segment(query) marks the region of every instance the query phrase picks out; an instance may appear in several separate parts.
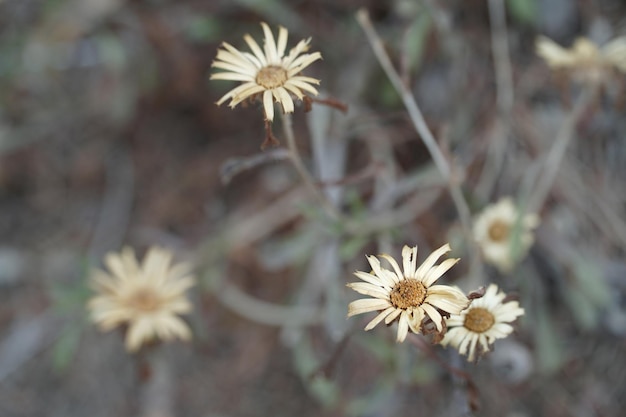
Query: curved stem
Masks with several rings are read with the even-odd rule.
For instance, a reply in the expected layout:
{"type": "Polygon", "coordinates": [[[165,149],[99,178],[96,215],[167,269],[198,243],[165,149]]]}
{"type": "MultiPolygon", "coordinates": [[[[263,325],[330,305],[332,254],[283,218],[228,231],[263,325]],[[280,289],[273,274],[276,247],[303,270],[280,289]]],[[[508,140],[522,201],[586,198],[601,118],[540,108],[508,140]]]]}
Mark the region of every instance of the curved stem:
{"type": "Polygon", "coordinates": [[[478,248],[473,238],[471,213],[461,190],[458,180],[454,174],[452,168],[427,125],[420,109],[411,92],[403,82],[400,76],[394,67],[384,47],[369,18],[367,11],[362,9],[357,12],[356,18],[366,35],[375,55],[384,71],[401,98],[412,122],[429,152],[437,168],[447,183],[449,191],[458,214],[464,236],[468,244],[470,255],[470,275],[478,279],[483,276],[483,269],[478,248]]]}
{"type": "Polygon", "coordinates": [[[494,68],[496,75],[497,97],[497,106],[500,118],[508,119],[511,113],[514,102],[514,96],[512,74],[512,69],[509,54],[506,18],[506,12],[503,0],[488,0],[491,29],[491,39],[494,68]]]}
{"type": "Polygon", "coordinates": [[[302,306],[288,306],[276,304],[261,300],[251,296],[245,293],[235,286],[225,282],[219,291],[218,301],[239,315],[254,322],[272,326],[302,326],[317,325],[323,321],[323,311],[312,307],[302,306]]]}
{"type": "Polygon", "coordinates": [[[593,96],[593,89],[589,88],[583,91],[577,99],[573,108],[558,131],[557,136],[547,156],[544,164],[544,168],[540,171],[542,174],[537,181],[534,189],[528,199],[526,212],[534,213],[540,210],[544,204],[555,182],[559,169],[567,148],[573,136],[574,127],[593,96]]]}

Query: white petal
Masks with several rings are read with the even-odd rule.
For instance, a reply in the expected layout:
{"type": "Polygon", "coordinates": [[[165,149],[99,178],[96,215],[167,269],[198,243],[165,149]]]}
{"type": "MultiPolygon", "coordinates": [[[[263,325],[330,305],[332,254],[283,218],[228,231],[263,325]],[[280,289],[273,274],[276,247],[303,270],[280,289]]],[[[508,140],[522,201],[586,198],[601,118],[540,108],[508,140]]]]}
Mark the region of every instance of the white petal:
{"type": "Polygon", "coordinates": [[[375,256],[367,256],[367,259],[375,274],[385,285],[392,289],[395,284],[395,280],[391,279],[389,275],[382,272],[384,268],[381,267],[380,262],[375,256]]]}
{"type": "Polygon", "coordinates": [[[286,83],[284,84],[291,84],[291,85],[300,89],[308,92],[314,95],[318,95],[318,90],[306,82],[299,80],[299,77],[293,77],[289,79],[288,79],[286,83]]]}
{"type": "Polygon", "coordinates": [[[398,325],[397,337],[396,341],[399,343],[404,341],[408,333],[409,326],[408,321],[407,312],[403,311],[400,317],[400,319],[398,325]]]}
{"type": "Polygon", "coordinates": [[[244,74],[249,76],[253,78],[253,80],[256,75],[258,70],[256,68],[244,67],[225,62],[215,61],[210,67],[215,68],[226,70],[231,72],[244,74]]]}
{"type": "Polygon", "coordinates": [[[279,32],[277,44],[277,54],[279,58],[279,59],[283,57],[284,56],[287,43],[288,36],[288,32],[286,28],[282,26],[279,26],[279,32]]]}
{"type": "Polygon", "coordinates": [[[356,300],[350,303],[348,307],[348,317],[372,311],[383,310],[389,307],[390,305],[389,301],[379,299],[371,298],[366,299],[362,299],[356,300]]]}
{"type": "Polygon", "coordinates": [[[443,328],[442,325],[443,318],[436,308],[427,303],[422,303],[421,307],[431,319],[436,326],[438,331],[441,332],[443,328]]]}
{"type": "Polygon", "coordinates": [[[429,287],[436,281],[446,272],[461,259],[455,258],[451,258],[445,260],[439,265],[427,271],[425,276],[422,281],[426,287],[429,287]]]}
{"type": "Polygon", "coordinates": [[[404,276],[407,277],[415,278],[415,274],[417,261],[417,246],[411,248],[411,247],[405,245],[403,248],[402,253],[404,273],[404,276]]]}
{"type": "Polygon", "coordinates": [[[394,321],[403,311],[404,310],[398,309],[394,307],[394,311],[391,312],[385,319],[385,324],[387,324],[387,325],[394,321]]]}
{"type": "Polygon", "coordinates": [[[266,118],[266,120],[271,121],[269,122],[273,121],[274,116],[274,112],[273,97],[272,92],[268,90],[266,90],[263,94],[263,102],[266,118]]]}
{"type": "Polygon", "coordinates": [[[288,92],[284,88],[280,87],[273,90],[274,95],[281,104],[283,108],[283,113],[293,113],[294,109],[294,104],[292,99],[288,92]]]}
{"type": "Polygon", "coordinates": [[[377,298],[389,300],[389,293],[385,291],[379,286],[367,283],[355,282],[357,283],[351,283],[347,284],[348,287],[359,293],[377,298]]]}
{"type": "Polygon", "coordinates": [[[417,270],[414,277],[424,277],[427,271],[431,269],[438,259],[444,254],[450,251],[451,249],[449,244],[445,244],[430,255],[426,259],[422,264],[417,270]]]}
{"type": "Polygon", "coordinates": [[[265,55],[266,55],[269,65],[280,64],[279,60],[275,42],[274,37],[271,30],[267,24],[263,22],[261,24],[265,35],[264,44],[265,55]]]}
{"type": "Polygon", "coordinates": [[[387,254],[381,254],[380,257],[381,257],[388,261],[396,273],[391,275],[393,275],[393,278],[392,278],[395,283],[397,283],[404,279],[404,275],[398,264],[394,258],[387,254]]]}
{"type": "Polygon", "coordinates": [[[377,286],[379,286],[386,289],[390,289],[393,287],[387,286],[385,282],[378,277],[374,275],[365,272],[359,271],[355,271],[354,274],[355,275],[362,280],[377,286]]]}
{"type": "Polygon", "coordinates": [[[247,74],[236,73],[232,72],[217,72],[219,73],[214,73],[210,75],[210,80],[215,80],[240,81],[249,81],[247,82],[255,81],[255,77],[247,74]]]}
{"type": "Polygon", "coordinates": [[[392,306],[384,310],[380,313],[372,320],[369,322],[365,328],[365,331],[368,331],[372,329],[377,325],[384,319],[392,312],[396,309],[392,306]]]}
{"type": "Polygon", "coordinates": [[[314,62],[322,58],[321,54],[319,52],[303,55],[296,59],[287,67],[289,76],[297,75],[299,73],[305,68],[312,64],[314,62]]]}
{"type": "Polygon", "coordinates": [[[244,37],[244,39],[250,48],[256,58],[262,66],[264,66],[268,65],[267,59],[258,44],[250,35],[246,34],[244,37]]]}

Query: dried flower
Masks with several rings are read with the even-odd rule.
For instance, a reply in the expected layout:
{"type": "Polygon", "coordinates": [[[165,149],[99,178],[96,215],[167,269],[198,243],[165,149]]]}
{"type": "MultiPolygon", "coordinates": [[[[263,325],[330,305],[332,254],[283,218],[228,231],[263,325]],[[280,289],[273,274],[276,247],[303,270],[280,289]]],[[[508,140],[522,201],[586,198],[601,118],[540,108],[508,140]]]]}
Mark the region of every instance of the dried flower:
{"type": "Polygon", "coordinates": [[[125,342],[127,350],[131,352],[137,351],[143,344],[157,338],[167,341],[177,338],[188,340],[192,337],[188,325],[177,316],[189,312],[192,307],[185,295],[185,291],[194,285],[194,280],[190,275],[190,265],[182,263],[171,265],[172,255],[169,251],[156,247],[151,247],[140,266],[132,248],[124,248],[121,253],[109,253],[105,258],[105,264],[110,272],[94,270],[91,279],[92,285],[99,294],[90,300],[88,304],[92,321],[104,332],[124,324],[128,325],[125,342]]]}
{"type": "Polygon", "coordinates": [[[569,70],[576,81],[592,84],[599,84],[606,81],[614,69],[626,73],[626,37],[619,37],[600,47],[588,39],[583,37],[576,39],[571,48],[567,49],[560,46],[545,36],[540,36],[536,42],[536,53],[543,58],[551,68],[569,70]]]}
{"type": "Polygon", "coordinates": [[[231,109],[248,98],[262,97],[266,121],[272,122],[274,117],[274,101],[280,103],[284,113],[291,113],[295,110],[292,95],[301,101],[307,92],[317,96],[318,92],[312,84],[319,85],[319,80],[309,77],[298,75],[302,70],[322,57],[319,52],[311,53],[305,53],[309,48],[310,39],[302,40],[285,55],[288,35],[287,29],[281,26],[276,41],[267,23],[261,23],[265,37],[262,50],[254,39],[249,34],[245,35],[244,39],[253,53],[241,52],[226,42],[222,43],[223,49],[218,49],[217,56],[212,66],[227,71],[211,74],[210,79],[241,81],[242,84],[230,91],[217,102],[218,106],[230,98],[230,105],[231,109]]]}
{"type": "Polygon", "coordinates": [[[468,361],[474,361],[477,357],[490,350],[490,345],[494,343],[496,339],[504,338],[513,332],[513,328],[509,323],[513,322],[520,316],[524,314],[524,309],[519,307],[519,303],[515,301],[503,302],[506,296],[504,292],[498,292],[498,286],[490,283],[484,296],[473,300],[468,308],[459,314],[454,314],[445,320],[449,329],[440,343],[445,346],[450,344],[458,350],[460,354],[468,356],[468,361]]]}
{"type": "Polygon", "coordinates": [[[415,333],[420,333],[423,319],[427,316],[432,320],[439,332],[443,331],[443,315],[459,313],[470,304],[468,298],[458,289],[445,285],[433,285],[444,273],[457,263],[459,259],[447,259],[435,266],[438,259],[444,254],[450,251],[450,247],[447,243],[428,256],[421,266],[417,267],[417,247],[404,246],[402,253],[404,273],[391,255],[383,254],[379,257],[386,259],[392,267],[393,271],[382,267],[379,260],[373,256],[367,257],[374,274],[356,270],[355,275],[365,282],[350,283],[346,285],[359,293],[375,298],[360,299],[350,303],[348,307],[348,317],[373,311],[380,311],[378,315],[364,327],[366,331],[370,330],[382,321],[389,324],[398,318],[397,342],[405,341],[409,329],[415,333]]]}
{"type": "Polygon", "coordinates": [[[525,255],[534,241],[532,230],[538,226],[539,220],[535,214],[526,214],[522,220],[520,214],[510,197],[503,198],[498,202],[487,207],[475,218],[473,234],[481,249],[486,261],[497,267],[501,272],[506,273],[510,272],[518,261],[525,255]]]}

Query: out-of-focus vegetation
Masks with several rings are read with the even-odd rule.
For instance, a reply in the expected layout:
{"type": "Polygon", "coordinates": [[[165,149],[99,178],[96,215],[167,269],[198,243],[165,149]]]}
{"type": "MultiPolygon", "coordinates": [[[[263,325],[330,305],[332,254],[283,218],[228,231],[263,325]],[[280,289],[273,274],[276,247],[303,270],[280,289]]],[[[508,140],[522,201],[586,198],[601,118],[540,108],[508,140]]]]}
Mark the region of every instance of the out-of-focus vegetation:
{"type": "Polygon", "coordinates": [[[535,40],[541,33],[568,47],[580,35],[602,44],[626,32],[626,6],[620,1],[527,0],[457,1],[297,0],[177,1],[161,0],[0,0],[0,416],[393,416],[416,415],[555,416],[621,416],[626,405],[622,392],[626,374],[626,215],[625,75],[617,74],[572,115],[585,89],[549,68],[534,52],[535,40]],[[353,271],[367,269],[365,255],[386,252],[398,257],[403,245],[419,245],[419,261],[447,241],[462,260],[441,281],[471,291],[492,281],[517,298],[527,313],[516,323],[516,332],[475,365],[419,335],[416,343],[395,344],[395,328],[380,326],[367,333],[361,330],[374,315],[346,319],[347,306],[356,296],[344,285],[354,280],[353,271]],[[119,251],[124,244],[142,251],[152,245],[166,246],[196,266],[197,286],[189,293],[195,309],[188,319],[195,340],[158,346],[136,355],[126,354],[120,333],[99,333],[88,320],[85,303],[92,293],[88,285],[89,272],[108,251],[119,251]],[[289,47],[311,36],[311,51],[320,51],[324,59],[307,68],[307,74],[321,80],[321,97],[347,103],[348,113],[315,103],[310,113],[298,106],[293,117],[297,148],[325,199],[342,217],[334,219],[304,185],[289,159],[279,117],[273,129],[282,146],[253,161],[265,134],[261,109],[256,103],[231,109],[214,103],[236,83],[207,81],[217,49],[224,41],[244,50],[246,32],[260,40],[260,21],[289,28],[289,47]],[[471,248],[449,190],[454,181],[473,216],[503,196],[512,196],[522,205],[531,200],[554,144],[565,130],[569,142],[544,201],[535,209],[541,221],[529,254],[508,274],[479,261],[482,273],[473,275],[471,248]],[[366,10],[407,90],[416,100],[453,173],[451,181],[443,178],[354,16],[360,7],[366,10]],[[504,27],[497,27],[493,7],[504,7],[504,27]],[[228,184],[219,173],[237,166],[228,184]],[[496,45],[505,38],[505,56],[496,45]]]}

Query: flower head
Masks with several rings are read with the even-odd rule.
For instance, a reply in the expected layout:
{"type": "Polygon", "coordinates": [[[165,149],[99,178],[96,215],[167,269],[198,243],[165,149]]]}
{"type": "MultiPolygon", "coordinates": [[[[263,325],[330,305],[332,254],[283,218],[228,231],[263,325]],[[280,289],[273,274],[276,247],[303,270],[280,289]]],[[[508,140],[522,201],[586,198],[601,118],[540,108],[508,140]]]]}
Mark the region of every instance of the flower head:
{"type": "Polygon", "coordinates": [[[519,303],[515,301],[503,302],[506,296],[504,292],[498,292],[498,286],[490,283],[483,297],[473,300],[468,308],[459,314],[454,314],[445,320],[449,329],[440,343],[445,346],[449,344],[453,346],[463,355],[468,355],[468,361],[474,361],[478,355],[490,350],[490,346],[497,339],[506,338],[514,329],[509,323],[513,322],[520,316],[524,314],[524,309],[519,307],[519,303]]]}
{"type": "Polygon", "coordinates": [[[92,321],[104,332],[124,324],[128,325],[126,336],[126,349],[131,352],[137,351],[143,344],[156,338],[166,341],[176,338],[187,340],[191,339],[191,332],[186,323],[179,318],[177,314],[188,313],[191,309],[191,305],[185,295],[185,291],[194,285],[194,279],[189,275],[190,269],[187,264],[171,265],[172,254],[165,249],[153,247],[147,253],[142,264],[139,264],[132,249],[124,248],[121,253],[109,253],[105,258],[105,264],[110,272],[95,269],[91,278],[92,285],[99,294],[91,299],[88,303],[92,321]]]}
{"type": "Polygon", "coordinates": [[[473,234],[481,249],[486,261],[497,267],[501,272],[506,273],[510,272],[518,260],[525,255],[534,241],[532,230],[537,227],[539,220],[535,214],[527,214],[520,220],[520,214],[510,197],[503,198],[498,202],[487,207],[475,218],[473,234]]]}
{"type": "Polygon", "coordinates": [[[379,311],[378,315],[366,325],[365,330],[370,330],[382,321],[389,324],[398,318],[397,342],[405,341],[409,329],[415,333],[420,333],[423,319],[427,316],[432,320],[439,332],[443,331],[443,315],[460,313],[470,302],[459,289],[444,285],[433,285],[444,273],[457,263],[459,259],[446,259],[438,265],[434,265],[442,255],[450,251],[450,247],[447,243],[428,256],[421,266],[417,267],[417,247],[404,246],[402,253],[404,272],[390,255],[384,254],[379,256],[387,260],[394,271],[382,267],[379,260],[373,256],[367,257],[373,273],[356,271],[355,275],[365,282],[350,283],[346,285],[359,293],[375,298],[360,299],[350,303],[348,307],[348,317],[373,311],[379,311]]]}
{"type": "Polygon", "coordinates": [[[248,98],[262,97],[266,121],[273,121],[274,115],[274,102],[280,103],[284,113],[292,113],[294,109],[293,95],[301,101],[307,92],[317,96],[318,92],[312,84],[319,85],[319,80],[309,77],[299,75],[302,70],[322,57],[319,52],[311,53],[305,53],[309,48],[310,39],[302,40],[285,55],[288,35],[287,29],[281,26],[276,41],[267,23],[261,23],[265,38],[262,50],[250,35],[245,35],[244,39],[252,52],[242,52],[225,42],[221,45],[223,49],[218,49],[217,56],[212,66],[226,71],[212,74],[209,79],[240,81],[243,83],[230,91],[217,102],[218,106],[230,98],[230,105],[231,109],[248,98]]]}
{"type": "Polygon", "coordinates": [[[605,82],[614,68],[622,72],[626,72],[626,37],[619,37],[601,47],[586,38],[578,38],[569,49],[564,48],[542,35],[536,41],[536,53],[543,58],[551,68],[569,70],[577,81],[595,84],[605,82]]]}

